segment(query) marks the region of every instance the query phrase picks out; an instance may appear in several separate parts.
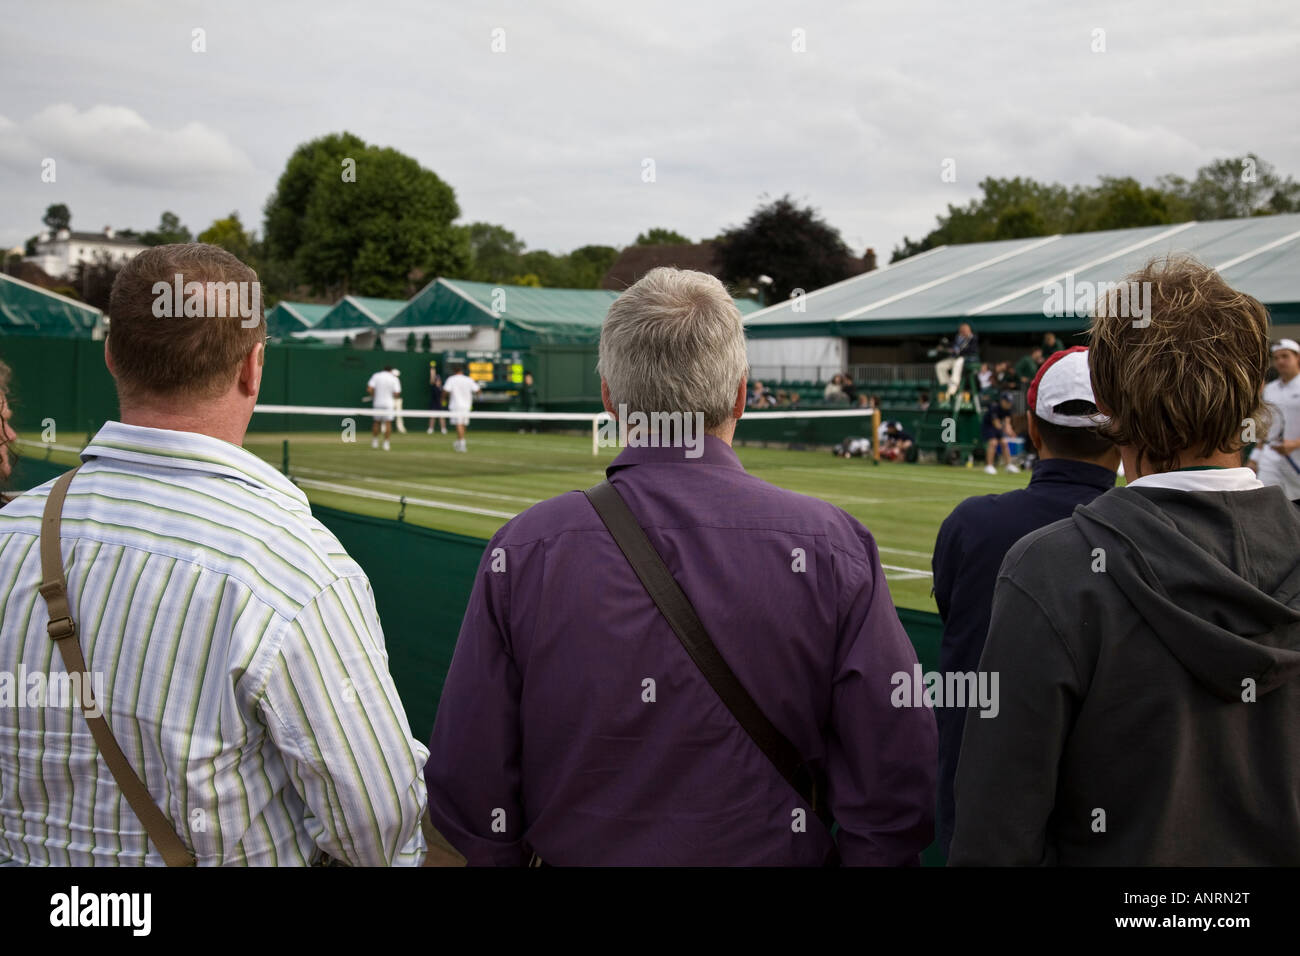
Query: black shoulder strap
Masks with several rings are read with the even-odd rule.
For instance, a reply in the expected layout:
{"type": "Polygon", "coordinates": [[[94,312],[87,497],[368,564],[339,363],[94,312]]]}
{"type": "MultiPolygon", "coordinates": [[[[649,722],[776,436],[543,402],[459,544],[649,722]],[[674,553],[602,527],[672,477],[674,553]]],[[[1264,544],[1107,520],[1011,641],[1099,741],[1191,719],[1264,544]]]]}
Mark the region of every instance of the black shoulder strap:
{"type": "Polygon", "coordinates": [[[772,724],[727,664],[709,636],[692,605],[614,486],[607,479],[584,492],[627,559],[643,585],[700,671],[745,731],[813,811],[829,826],[830,820],[825,803],[824,787],[819,787],[813,774],[803,761],[794,745],[772,724]]]}

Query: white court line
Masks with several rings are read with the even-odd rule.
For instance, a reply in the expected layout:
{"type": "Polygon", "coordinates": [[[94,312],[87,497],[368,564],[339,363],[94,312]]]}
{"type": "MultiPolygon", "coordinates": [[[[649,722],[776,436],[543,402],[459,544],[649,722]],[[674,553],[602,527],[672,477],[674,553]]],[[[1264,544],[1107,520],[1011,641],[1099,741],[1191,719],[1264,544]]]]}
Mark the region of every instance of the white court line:
{"type": "Polygon", "coordinates": [[[932,554],[926,552],[922,552],[911,550],[885,547],[877,545],[877,550],[879,551],[925,558],[932,558],[932,554]]]}
{"type": "Polygon", "coordinates": [[[509,519],[515,517],[518,512],[505,512],[446,502],[402,496],[344,485],[307,479],[296,482],[301,486],[334,492],[352,496],[397,503],[403,500],[409,505],[472,514],[509,519]]]}
{"type": "Polygon", "coordinates": [[[325,477],[346,478],[372,483],[380,483],[425,491],[443,492],[456,495],[476,497],[522,503],[526,505],[535,504],[544,499],[516,496],[507,494],[466,490],[451,486],[429,484],[421,481],[415,481],[359,475],[349,472],[341,472],[305,467],[290,469],[295,474],[308,474],[325,477]]]}
{"type": "Polygon", "coordinates": [[[882,563],[881,567],[887,571],[892,571],[901,572],[913,577],[932,577],[932,572],[923,570],[898,566],[882,563]]]}
{"type": "MultiPolygon", "coordinates": [[[[983,485],[983,479],[994,477],[985,474],[980,468],[978,473],[958,478],[943,478],[921,475],[874,475],[870,472],[864,472],[865,481],[893,479],[904,481],[944,485],[952,487],[973,488],[978,489],[982,485],[972,484],[972,477],[983,485]]],[[[836,473],[808,466],[786,465],[774,465],[763,470],[791,470],[818,474],[826,478],[839,477],[836,473]]]]}

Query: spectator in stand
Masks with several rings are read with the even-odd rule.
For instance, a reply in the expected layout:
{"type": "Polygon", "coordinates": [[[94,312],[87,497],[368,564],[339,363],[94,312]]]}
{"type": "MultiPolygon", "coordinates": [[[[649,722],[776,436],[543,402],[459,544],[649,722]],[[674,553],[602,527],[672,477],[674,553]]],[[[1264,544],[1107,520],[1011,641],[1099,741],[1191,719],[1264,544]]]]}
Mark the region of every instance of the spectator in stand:
{"type": "Polygon", "coordinates": [[[1041,349],[1044,362],[1058,352],[1064,350],[1065,346],[1063,346],[1054,332],[1048,332],[1043,335],[1041,349]]]}
{"type": "Polygon", "coordinates": [[[783,407],[787,406],[789,401],[788,394],[784,389],[777,389],[775,407],[783,407]]]}
{"type": "Polygon", "coordinates": [[[995,367],[995,387],[1000,391],[1012,391],[1019,389],[1019,381],[1009,361],[1001,361],[995,367]]]}
{"type": "Polygon", "coordinates": [[[1000,451],[1005,460],[1007,472],[1018,473],[1020,469],[1012,462],[1007,439],[1016,437],[1011,422],[1012,407],[1014,400],[1010,393],[1002,393],[997,402],[991,406],[984,414],[981,426],[981,438],[986,447],[986,461],[985,472],[989,474],[997,474],[996,462],[1000,451]]]}
{"type": "Polygon", "coordinates": [[[1044,355],[1042,347],[1035,347],[1030,354],[1021,358],[1015,368],[1015,373],[1020,389],[1027,389],[1037,374],[1044,361],[1044,355]]]}
{"type": "Polygon", "coordinates": [[[949,404],[959,392],[962,380],[962,372],[966,361],[978,357],[978,336],[974,334],[970,324],[964,322],[959,325],[956,338],[950,344],[946,339],[942,341],[937,351],[945,356],[935,366],[936,377],[940,386],[945,391],[940,402],[949,404]]]}
{"type": "Polygon", "coordinates": [[[1117,444],[1128,481],[1013,545],[1001,566],[980,670],[999,674],[1002,691],[997,719],[968,719],[956,779],[956,821],[949,861],[969,865],[1193,867],[1294,866],[1300,859],[1300,736],[1300,512],[1278,487],[1264,486],[1242,462],[1244,423],[1258,422],[1269,351],[1269,314],[1260,301],[1227,285],[1218,272],[1189,258],[1157,259],[1119,284],[1150,288],[1145,322],[1136,322],[1114,290],[1100,301],[1091,324],[1089,360],[1097,407],[1109,420],[1099,430],[1117,444]]]}
{"type": "Polygon", "coordinates": [[[789,393],[789,406],[791,410],[798,409],[800,398],[800,394],[793,391],[789,393]]]}
{"type": "Polygon", "coordinates": [[[762,407],[762,400],[766,392],[763,382],[755,379],[751,384],[747,394],[746,403],[746,407],[762,407]]]}
{"type": "Polygon", "coordinates": [[[931,396],[929,390],[922,390],[918,392],[918,405],[921,411],[926,411],[929,409],[931,402],[931,396]]]}
{"type": "Polygon", "coordinates": [[[978,373],[978,380],[981,394],[993,388],[996,379],[990,364],[986,362],[982,364],[978,373]]]}
{"type": "Polygon", "coordinates": [[[823,401],[829,403],[834,403],[845,401],[846,397],[842,387],[843,377],[840,373],[836,373],[825,387],[823,394],[823,401]]]}
{"type": "MultiPolygon", "coordinates": [[[[996,495],[981,495],[965,499],[943,523],[936,541],[932,566],[935,597],[944,626],[940,652],[940,673],[976,673],[984,647],[999,569],[1007,552],[1022,536],[1070,515],[1078,504],[1087,504],[1114,486],[1120,454],[1111,441],[1099,435],[1086,350],[1079,348],[1060,353],[1042,367],[1029,389],[1029,437],[1041,457],[1027,488],[996,495]]],[[[940,849],[947,856],[955,819],[953,786],[968,709],[948,707],[936,709],[940,736],[937,837],[940,849]]]]}
{"type": "Polygon", "coordinates": [[[858,393],[851,376],[846,373],[841,378],[841,387],[844,395],[849,404],[856,404],[858,393]]]}
{"type": "Polygon", "coordinates": [[[871,397],[865,393],[859,392],[857,396],[856,406],[860,408],[871,408],[871,397]]]}

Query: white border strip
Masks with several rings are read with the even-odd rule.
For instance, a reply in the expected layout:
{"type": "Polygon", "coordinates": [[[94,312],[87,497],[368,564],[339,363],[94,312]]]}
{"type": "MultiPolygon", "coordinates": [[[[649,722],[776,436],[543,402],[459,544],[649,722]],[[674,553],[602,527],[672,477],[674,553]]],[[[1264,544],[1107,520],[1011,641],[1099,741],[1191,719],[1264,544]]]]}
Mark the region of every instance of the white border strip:
{"type": "Polygon", "coordinates": [[[1230,260],[1215,267],[1216,271],[1222,272],[1254,257],[1288,243],[1300,237],[1300,229],[1230,260]]]}
{"type": "Polygon", "coordinates": [[[1060,239],[1062,234],[1056,234],[1029,244],[1021,248],[1007,252],[895,294],[839,317],[839,321],[846,321],[913,295],[944,284],[948,282],[1034,250],[1060,239]]]}
{"type": "Polygon", "coordinates": [[[986,303],[966,312],[966,316],[973,316],[1031,293],[1042,289],[1045,285],[1113,260],[1177,234],[1200,223],[1193,220],[1178,225],[1143,240],[1040,280],[1035,283],[986,303]]]}

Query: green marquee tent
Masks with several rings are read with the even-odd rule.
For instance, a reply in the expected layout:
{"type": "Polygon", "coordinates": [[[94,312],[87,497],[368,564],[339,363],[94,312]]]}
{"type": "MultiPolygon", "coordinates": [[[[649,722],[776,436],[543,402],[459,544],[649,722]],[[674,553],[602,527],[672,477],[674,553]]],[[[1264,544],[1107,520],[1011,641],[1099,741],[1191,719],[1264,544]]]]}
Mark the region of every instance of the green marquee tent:
{"type": "Polygon", "coordinates": [[[512,349],[541,344],[588,344],[597,341],[603,319],[618,293],[607,290],[540,288],[438,278],[421,290],[391,322],[389,328],[418,328],[447,325],[498,328],[501,333],[501,349],[512,349]]]}
{"type": "Polygon", "coordinates": [[[7,275],[0,273],[0,334],[8,335],[21,334],[66,337],[92,337],[97,329],[102,328],[103,316],[101,310],[7,275]]]}
{"type": "Polygon", "coordinates": [[[317,331],[330,330],[342,330],[371,329],[387,326],[394,316],[408,304],[405,300],[398,300],[352,296],[346,296],[326,312],[312,328],[317,331]]]}
{"type": "Polygon", "coordinates": [[[279,340],[290,338],[293,333],[305,331],[314,327],[333,307],[326,304],[321,304],[280,301],[266,316],[269,337],[279,340]]]}

